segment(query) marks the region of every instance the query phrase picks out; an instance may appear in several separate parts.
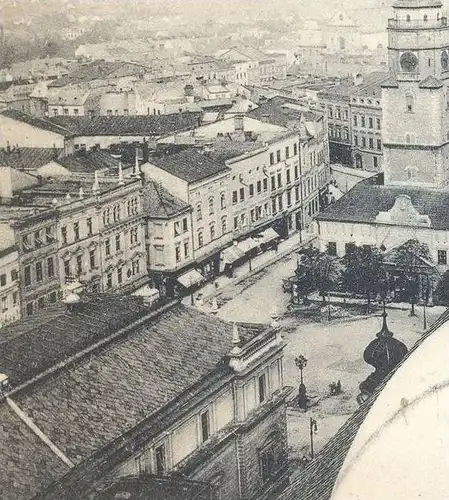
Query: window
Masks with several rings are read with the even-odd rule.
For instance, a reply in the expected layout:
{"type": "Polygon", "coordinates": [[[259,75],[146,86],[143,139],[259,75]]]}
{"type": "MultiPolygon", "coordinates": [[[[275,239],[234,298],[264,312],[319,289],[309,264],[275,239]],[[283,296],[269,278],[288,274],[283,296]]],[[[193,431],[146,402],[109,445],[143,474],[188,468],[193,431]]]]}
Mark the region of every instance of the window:
{"type": "Polygon", "coordinates": [[[90,250],[89,254],[90,268],[91,270],[95,269],[96,265],[96,254],[95,249],[91,249],[93,250],[90,250]]]}
{"type": "Polygon", "coordinates": [[[274,175],[272,176],[271,177],[271,190],[274,191],[276,190],[276,179],[274,175]]]}
{"type": "Polygon", "coordinates": [[[362,147],[366,147],[366,138],[364,137],[361,138],[362,142],[362,147]]]}
{"type": "Polygon", "coordinates": [[[266,400],[267,394],[266,374],[263,374],[258,377],[258,385],[259,403],[261,403],[266,400]]]}
{"type": "Polygon", "coordinates": [[[7,311],[8,310],[8,306],[7,297],[5,296],[1,298],[1,302],[2,310],[3,313],[7,311]]]}
{"type": "Polygon", "coordinates": [[[289,208],[292,204],[292,201],[291,190],[290,190],[288,191],[287,192],[287,205],[289,208]]]}
{"type": "Polygon", "coordinates": [[[133,245],[137,244],[138,242],[138,228],[136,227],[130,229],[130,244],[133,245]]]}
{"type": "Polygon", "coordinates": [[[411,113],[415,112],[414,111],[414,97],[410,94],[406,94],[406,112],[411,113]]]}
{"type": "Polygon", "coordinates": [[[216,233],[215,228],[215,224],[211,224],[210,227],[210,239],[213,240],[215,239],[216,233]]]}
{"type": "Polygon", "coordinates": [[[447,265],[447,251],[445,250],[438,250],[438,264],[441,265],[447,265]]]}
{"type": "Polygon", "coordinates": [[[280,162],[281,160],[281,152],[282,151],[278,150],[276,152],[276,158],[277,162],[280,162]]]}
{"type": "Polygon", "coordinates": [[[43,245],[43,243],[40,237],[40,231],[38,231],[34,233],[34,239],[35,247],[38,248],[42,247],[43,245]]]}
{"type": "Polygon", "coordinates": [[[254,184],[250,184],[249,187],[249,195],[250,197],[254,196],[254,184]]]}
{"type": "Polygon", "coordinates": [[[270,165],[273,165],[275,162],[274,157],[274,153],[270,153],[270,165]]]}
{"type": "Polygon", "coordinates": [[[371,117],[369,117],[369,128],[372,128],[370,129],[374,128],[373,118],[371,117]]]}
{"type": "Polygon", "coordinates": [[[80,239],[79,230],[79,222],[75,222],[73,226],[74,234],[74,240],[77,241],[80,239]]]}
{"type": "Polygon", "coordinates": [[[296,186],[295,189],[295,200],[296,202],[299,201],[300,197],[300,190],[299,186],[296,186]]]}
{"type": "Polygon", "coordinates": [[[43,279],[43,269],[42,262],[37,262],[35,265],[36,276],[36,280],[37,282],[41,282],[43,279]]]}
{"type": "Polygon", "coordinates": [[[265,178],[263,180],[263,190],[264,192],[268,191],[268,180],[269,179],[265,178]]]}
{"type": "Polygon", "coordinates": [[[203,238],[203,233],[204,232],[200,231],[198,233],[198,247],[202,247],[204,243],[203,238]]]}
{"type": "Polygon", "coordinates": [[[18,272],[18,271],[14,269],[14,270],[11,271],[11,281],[17,281],[19,279],[18,272]]]}
{"type": "Polygon", "coordinates": [[[121,244],[121,238],[120,234],[117,234],[115,237],[115,245],[117,253],[119,250],[120,252],[121,244]]]}
{"type": "Polygon", "coordinates": [[[175,256],[176,262],[180,262],[181,260],[181,248],[179,243],[175,248],[175,256]]]}
{"type": "Polygon", "coordinates": [[[297,143],[294,143],[293,146],[293,153],[295,157],[298,153],[298,147],[297,143]]]}
{"type": "Polygon", "coordinates": [[[132,262],[132,274],[133,276],[140,273],[140,263],[138,259],[132,262]]]}
{"type": "Polygon", "coordinates": [[[376,125],[378,130],[382,129],[381,128],[381,120],[382,119],[378,118],[376,120],[376,125]]]}
{"type": "Polygon", "coordinates": [[[283,199],[282,195],[279,195],[278,198],[278,203],[279,211],[282,211],[283,209],[283,199]]]}
{"type": "MultiPolygon", "coordinates": [[[[220,198],[220,206],[222,210],[226,208],[226,197],[225,193],[221,193],[220,198]]],[[[187,219],[185,219],[186,221],[187,223],[187,219]]],[[[186,229],[187,231],[187,228],[186,229]]]]}
{"type": "Polygon", "coordinates": [[[33,303],[31,302],[26,305],[26,312],[27,316],[31,316],[33,313],[33,303]]]}
{"type": "Polygon", "coordinates": [[[234,217],[234,229],[238,229],[238,217],[236,217],[238,216],[234,217]]]}
{"type": "Polygon", "coordinates": [[[47,276],[50,278],[54,277],[54,261],[53,257],[51,257],[47,259],[47,276]]]}
{"type": "Polygon", "coordinates": [[[82,271],[82,257],[81,255],[77,255],[76,258],[76,264],[77,274],[78,276],[81,275],[82,271]]]}
{"type": "Polygon", "coordinates": [[[354,135],[354,142],[355,146],[358,146],[359,142],[358,140],[358,136],[356,135],[354,135]]]}
{"type": "Polygon", "coordinates": [[[370,149],[374,149],[374,140],[371,136],[369,139],[369,147],[370,149]]]}
{"type": "Polygon", "coordinates": [[[165,445],[161,444],[154,449],[155,463],[155,471],[154,471],[157,476],[159,476],[163,475],[166,471],[167,466],[166,457],[166,452],[165,445]]]}
{"type": "Polygon", "coordinates": [[[232,203],[235,204],[238,202],[238,194],[236,190],[234,190],[232,194],[232,203]]]}
{"type": "Polygon", "coordinates": [[[13,302],[13,307],[16,307],[18,304],[18,292],[16,291],[14,291],[12,296],[13,302]]]}
{"type": "Polygon", "coordinates": [[[106,256],[110,256],[111,254],[110,242],[109,238],[105,240],[105,250],[106,256]]]}
{"type": "Polygon", "coordinates": [[[184,243],[184,257],[187,258],[189,257],[189,242],[187,241],[185,242],[184,243]]]}
{"type": "Polygon", "coordinates": [[[51,228],[49,227],[47,227],[45,231],[46,235],[46,242],[47,244],[51,244],[55,239],[51,228]]]}
{"type": "Polygon", "coordinates": [[[200,202],[198,205],[197,203],[196,211],[197,221],[198,221],[202,220],[202,207],[200,202]]]}
{"type": "Polygon", "coordinates": [[[362,127],[366,127],[366,121],[365,116],[361,116],[361,125],[362,127]]]}
{"type": "Polygon", "coordinates": [[[174,235],[175,237],[180,235],[180,222],[178,221],[174,223],[174,235]]]}
{"type": "Polygon", "coordinates": [[[113,285],[112,277],[112,273],[108,273],[107,276],[107,284],[106,282],[107,289],[111,289],[113,285]]]}
{"type": "Polygon", "coordinates": [[[118,267],[117,272],[117,282],[118,284],[122,284],[123,280],[123,269],[122,267],[118,267]]]}
{"type": "Polygon", "coordinates": [[[208,201],[209,209],[209,215],[213,215],[214,213],[214,198],[212,197],[210,197],[208,201]]]}
{"type": "Polygon", "coordinates": [[[61,230],[61,236],[63,244],[67,244],[67,227],[62,227],[61,230]]]}
{"type": "Polygon", "coordinates": [[[287,160],[290,156],[290,151],[288,146],[286,146],[285,149],[285,156],[287,160]]]}
{"type": "Polygon", "coordinates": [[[259,179],[259,181],[257,181],[256,190],[257,188],[257,194],[260,194],[262,191],[262,183],[259,179]]]}
{"type": "Polygon", "coordinates": [[[381,150],[382,148],[382,144],[381,139],[377,139],[377,150],[381,150]]]}
{"type": "Polygon", "coordinates": [[[5,286],[7,281],[7,277],[6,274],[2,274],[0,277],[0,286],[5,286]]]}
{"type": "Polygon", "coordinates": [[[57,299],[57,293],[55,292],[53,292],[49,294],[48,299],[49,303],[56,303],[57,299]]]}
{"type": "Polygon", "coordinates": [[[201,423],[201,441],[204,442],[208,440],[211,434],[210,423],[210,414],[209,410],[207,410],[202,413],[200,417],[201,423]]]}
{"type": "Polygon", "coordinates": [[[71,276],[70,261],[71,260],[65,260],[64,263],[64,275],[66,279],[70,277],[71,276]]]}
{"type": "Polygon", "coordinates": [[[279,189],[282,185],[282,177],[281,173],[279,173],[277,175],[277,179],[278,187],[279,189]]]}
{"type": "Polygon", "coordinates": [[[245,192],[243,187],[241,188],[240,189],[240,200],[241,202],[244,201],[245,197],[245,192]]]}
{"type": "Polygon", "coordinates": [[[337,254],[337,247],[336,242],[329,242],[327,246],[327,250],[329,255],[334,256],[338,255],[337,254]]]}
{"type": "Polygon", "coordinates": [[[29,235],[26,235],[22,237],[22,246],[25,252],[30,251],[32,248],[32,246],[30,242],[29,235]]]}
{"type": "Polygon", "coordinates": [[[187,232],[188,228],[188,222],[187,218],[184,218],[182,221],[182,228],[183,232],[187,232]]]}
{"type": "Polygon", "coordinates": [[[373,166],[376,170],[378,167],[378,159],[375,155],[373,158],[373,166]]]}
{"type": "Polygon", "coordinates": [[[358,117],[359,116],[355,115],[353,117],[353,122],[354,126],[357,126],[358,124],[358,117]]]}
{"type": "Polygon", "coordinates": [[[288,185],[289,183],[290,185],[291,181],[290,169],[287,169],[286,172],[286,181],[288,185]]]}

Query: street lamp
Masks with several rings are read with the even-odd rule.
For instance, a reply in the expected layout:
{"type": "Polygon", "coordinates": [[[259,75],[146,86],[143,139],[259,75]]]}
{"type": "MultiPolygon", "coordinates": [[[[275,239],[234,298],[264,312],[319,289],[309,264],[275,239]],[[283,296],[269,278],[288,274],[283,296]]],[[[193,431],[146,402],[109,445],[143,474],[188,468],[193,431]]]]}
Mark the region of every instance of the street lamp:
{"type": "Polygon", "coordinates": [[[317,422],[314,418],[310,417],[310,441],[311,455],[311,459],[314,459],[314,434],[316,434],[318,429],[317,422]]]}
{"type": "Polygon", "coordinates": [[[303,384],[303,370],[307,365],[307,360],[303,355],[299,355],[299,356],[295,358],[295,363],[298,368],[300,372],[300,382],[302,386],[303,384]]]}

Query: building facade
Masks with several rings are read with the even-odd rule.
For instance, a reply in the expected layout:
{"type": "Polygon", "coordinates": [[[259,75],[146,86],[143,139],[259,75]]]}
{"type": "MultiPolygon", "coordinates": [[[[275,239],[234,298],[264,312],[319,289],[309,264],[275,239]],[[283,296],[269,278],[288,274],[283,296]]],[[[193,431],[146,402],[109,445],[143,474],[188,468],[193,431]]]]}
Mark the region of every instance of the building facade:
{"type": "MultiPolygon", "coordinates": [[[[16,246],[7,246],[0,250],[0,328],[8,324],[18,320],[21,316],[20,298],[19,287],[19,255],[16,246]]],[[[1,329],[0,336],[1,338],[1,329]]]]}

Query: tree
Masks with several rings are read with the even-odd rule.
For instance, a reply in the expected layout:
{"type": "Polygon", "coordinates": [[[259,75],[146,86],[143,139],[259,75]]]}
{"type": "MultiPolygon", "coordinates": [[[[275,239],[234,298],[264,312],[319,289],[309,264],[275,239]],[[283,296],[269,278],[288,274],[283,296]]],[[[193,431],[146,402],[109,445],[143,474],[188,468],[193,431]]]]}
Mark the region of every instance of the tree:
{"type": "Polygon", "coordinates": [[[342,260],[344,268],[342,275],[342,285],[345,290],[365,296],[367,300],[367,314],[370,314],[371,299],[373,294],[378,293],[384,287],[385,279],[385,271],[383,259],[383,254],[380,249],[374,246],[358,246],[355,244],[348,245],[346,253],[342,260]]]}
{"type": "Polygon", "coordinates": [[[301,293],[305,301],[310,293],[317,290],[325,303],[325,297],[329,291],[336,282],[340,273],[340,268],[338,259],[326,252],[321,252],[315,247],[310,246],[302,249],[299,253],[301,258],[296,271],[297,277],[297,283],[301,293]]]}
{"type": "Polygon", "coordinates": [[[420,277],[424,274],[428,274],[431,282],[435,277],[436,271],[428,246],[415,239],[411,239],[396,249],[394,255],[393,261],[396,266],[397,270],[401,274],[408,300],[411,305],[411,315],[415,316],[415,306],[419,297],[419,283],[420,277]]]}
{"type": "Polygon", "coordinates": [[[439,304],[447,306],[449,305],[449,271],[446,271],[441,277],[438,282],[435,292],[436,299],[439,304]]]}

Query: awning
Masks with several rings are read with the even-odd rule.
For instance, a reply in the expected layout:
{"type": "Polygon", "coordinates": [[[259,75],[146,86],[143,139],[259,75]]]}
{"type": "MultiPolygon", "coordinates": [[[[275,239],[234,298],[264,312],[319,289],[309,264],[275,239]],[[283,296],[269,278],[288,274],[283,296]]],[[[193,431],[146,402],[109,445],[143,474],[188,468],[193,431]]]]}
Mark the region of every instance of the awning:
{"type": "Polygon", "coordinates": [[[239,248],[238,249],[237,245],[232,245],[234,246],[229,247],[222,251],[220,260],[224,264],[231,264],[237,261],[245,256],[245,252],[239,248]]]}
{"type": "Polygon", "coordinates": [[[245,253],[247,253],[260,245],[260,243],[252,238],[248,238],[248,239],[242,241],[237,244],[237,247],[245,253]]]}
{"type": "Polygon", "coordinates": [[[262,232],[258,238],[259,244],[263,243],[265,244],[270,242],[276,239],[280,238],[280,236],[272,227],[269,228],[262,232]]]}
{"type": "Polygon", "coordinates": [[[204,277],[196,270],[195,269],[191,269],[177,278],[177,281],[186,288],[189,288],[203,281],[204,277]]]}

